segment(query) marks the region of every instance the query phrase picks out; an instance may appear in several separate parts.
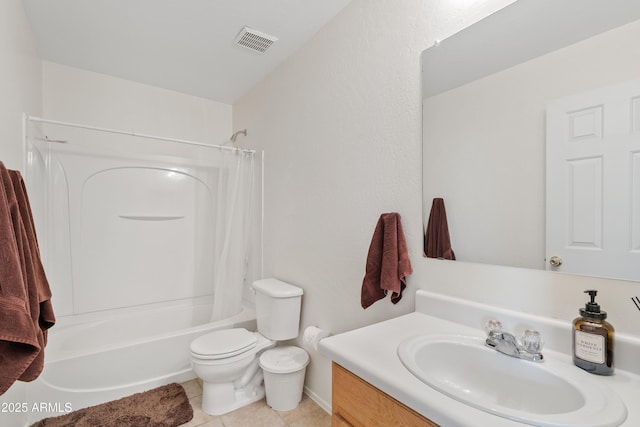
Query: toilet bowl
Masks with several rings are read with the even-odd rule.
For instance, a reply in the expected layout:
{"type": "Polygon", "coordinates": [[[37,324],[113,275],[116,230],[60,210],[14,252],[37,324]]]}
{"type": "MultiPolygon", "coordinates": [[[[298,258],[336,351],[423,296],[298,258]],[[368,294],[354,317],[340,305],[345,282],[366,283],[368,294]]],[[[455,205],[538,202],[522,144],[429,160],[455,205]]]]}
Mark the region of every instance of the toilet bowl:
{"type": "Polygon", "coordinates": [[[276,341],[295,338],[298,334],[302,289],[274,279],[265,279],[254,282],[252,287],[256,295],[256,312],[258,332],[252,332],[242,328],[237,328],[215,331],[196,338],[190,345],[191,365],[194,372],[203,382],[202,408],[205,413],[213,415],[221,415],[261,399],[265,396],[263,371],[259,364],[259,357],[265,350],[275,347],[276,341]]]}
{"type": "Polygon", "coordinates": [[[258,356],[265,350],[274,347],[276,343],[255,332],[251,332],[241,328],[216,331],[195,339],[191,344],[191,365],[194,372],[203,382],[203,397],[202,408],[204,412],[213,415],[221,415],[263,398],[265,394],[263,383],[263,375],[258,365],[258,356]]]}

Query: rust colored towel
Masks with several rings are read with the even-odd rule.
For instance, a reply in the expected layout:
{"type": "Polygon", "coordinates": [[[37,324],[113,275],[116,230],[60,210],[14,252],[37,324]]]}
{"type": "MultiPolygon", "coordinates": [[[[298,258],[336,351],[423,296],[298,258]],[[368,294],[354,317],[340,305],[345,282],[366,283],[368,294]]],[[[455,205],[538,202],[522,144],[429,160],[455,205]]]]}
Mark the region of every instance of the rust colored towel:
{"type": "Polygon", "coordinates": [[[44,363],[44,347],[46,344],[47,330],[56,322],[50,300],[51,292],[40,260],[38,246],[29,203],[23,180],[18,171],[9,171],[0,161],[0,394],[4,393],[16,380],[32,381],[41,373],[44,363]]]}
{"type": "Polygon", "coordinates": [[[444,202],[442,198],[434,198],[433,200],[424,241],[424,252],[427,258],[438,258],[452,260],[456,259],[451,246],[450,237],[444,202]]]}
{"type": "Polygon", "coordinates": [[[381,215],[374,232],[367,257],[365,277],[364,276],[361,292],[361,305],[365,309],[377,301],[385,297],[388,291],[392,291],[391,300],[395,305],[402,298],[402,292],[406,286],[406,277],[412,273],[412,269],[408,255],[406,243],[400,219],[400,215],[396,213],[386,213],[381,215]]]}

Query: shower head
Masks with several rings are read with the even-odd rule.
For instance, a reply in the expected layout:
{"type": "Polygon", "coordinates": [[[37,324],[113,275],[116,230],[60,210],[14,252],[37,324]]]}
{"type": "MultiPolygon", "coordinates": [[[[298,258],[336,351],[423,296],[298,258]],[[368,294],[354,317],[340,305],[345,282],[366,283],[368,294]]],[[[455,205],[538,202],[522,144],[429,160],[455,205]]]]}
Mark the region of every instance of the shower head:
{"type": "Polygon", "coordinates": [[[239,134],[241,134],[245,136],[247,136],[247,131],[245,128],[244,130],[238,131],[233,134],[230,138],[230,140],[234,143],[235,143],[237,138],[239,134]]]}

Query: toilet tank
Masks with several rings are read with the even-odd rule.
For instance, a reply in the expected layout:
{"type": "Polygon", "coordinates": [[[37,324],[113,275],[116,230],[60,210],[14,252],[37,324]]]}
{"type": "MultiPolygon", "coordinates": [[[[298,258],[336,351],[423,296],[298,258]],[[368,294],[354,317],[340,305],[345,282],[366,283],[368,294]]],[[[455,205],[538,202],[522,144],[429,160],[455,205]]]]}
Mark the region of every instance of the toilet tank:
{"type": "Polygon", "coordinates": [[[258,330],[263,336],[276,341],[297,338],[299,331],[299,326],[301,302],[301,298],[303,293],[302,289],[279,280],[271,278],[255,281],[252,286],[255,292],[256,315],[258,330]]]}

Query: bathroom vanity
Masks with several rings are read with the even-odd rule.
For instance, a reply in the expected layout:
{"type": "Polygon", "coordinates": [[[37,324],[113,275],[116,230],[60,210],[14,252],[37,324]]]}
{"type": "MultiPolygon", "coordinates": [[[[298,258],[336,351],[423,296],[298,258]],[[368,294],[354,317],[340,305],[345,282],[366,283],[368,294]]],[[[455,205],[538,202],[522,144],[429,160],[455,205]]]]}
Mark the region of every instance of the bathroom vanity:
{"type": "Polygon", "coordinates": [[[338,364],[334,362],[332,366],[332,426],[379,426],[400,425],[410,427],[437,427],[437,425],[415,411],[365,381],[338,364]]]}
{"type": "Polygon", "coordinates": [[[488,425],[499,427],[531,425],[564,426],[569,424],[586,426],[640,426],[640,377],[637,364],[640,341],[636,337],[617,334],[617,370],[613,376],[591,375],[573,365],[571,357],[571,322],[549,319],[423,291],[417,291],[415,312],[324,339],[319,344],[319,351],[333,361],[332,417],[334,426],[362,425],[373,426],[391,425],[461,427],[488,425]],[[487,336],[483,328],[486,322],[493,319],[500,320],[505,328],[518,336],[526,329],[535,329],[540,332],[546,344],[541,351],[545,359],[538,363],[505,355],[484,345],[487,336]]]}

